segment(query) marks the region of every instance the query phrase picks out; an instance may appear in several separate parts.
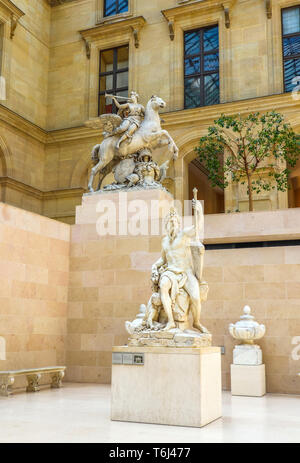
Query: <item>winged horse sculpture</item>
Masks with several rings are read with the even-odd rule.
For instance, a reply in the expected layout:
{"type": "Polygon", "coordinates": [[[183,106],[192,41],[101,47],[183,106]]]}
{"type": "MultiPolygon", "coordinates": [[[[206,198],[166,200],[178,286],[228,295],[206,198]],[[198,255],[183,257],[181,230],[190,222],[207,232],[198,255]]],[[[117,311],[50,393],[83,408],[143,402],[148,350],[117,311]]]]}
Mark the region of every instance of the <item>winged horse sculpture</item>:
{"type": "Polygon", "coordinates": [[[178,156],[178,149],[174,141],[167,131],[161,128],[161,120],[159,114],[159,110],[166,107],[166,103],[160,97],[153,95],[148,102],[145,109],[145,116],[140,126],[133,135],[130,142],[124,142],[118,145],[120,134],[114,134],[114,130],[121,124],[122,118],[115,114],[105,114],[94,120],[87,121],[86,125],[94,128],[99,127],[99,119],[104,129],[104,140],[99,144],[95,145],[92,151],[92,159],[96,163],[92,169],[88,184],[88,188],[90,192],[94,192],[93,185],[95,176],[100,172],[100,181],[98,187],[100,189],[102,181],[107,174],[111,172],[114,166],[124,159],[146,149],[151,152],[155,149],[161,147],[166,146],[171,157],[175,160],[178,156]]]}

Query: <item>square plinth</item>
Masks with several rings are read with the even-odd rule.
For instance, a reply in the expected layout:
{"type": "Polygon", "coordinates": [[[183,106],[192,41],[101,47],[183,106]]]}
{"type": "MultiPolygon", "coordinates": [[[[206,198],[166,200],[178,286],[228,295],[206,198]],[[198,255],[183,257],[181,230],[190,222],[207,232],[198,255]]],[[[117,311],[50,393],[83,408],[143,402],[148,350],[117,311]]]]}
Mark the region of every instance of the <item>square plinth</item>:
{"type": "Polygon", "coordinates": [[[259,397],[265,395],[266,390],[265,364],[257,365],[239,365],[231,364],[231,389],[232,395],[251,396],[255,396],[259,397]]]}
{"type": "Polygon", "coordinates": [[[243,345],[238,345],[234,347],[233,354],[233,364],[240,365],[261,365],[262,363],[262,352],[261,348],[257,345],[241,344],[243,345]]]}
{"type": "Polygon", "coordinates": [[[114,357],[119,363],[112,365],[111,414],[111,420],[171,425],[201,427],[221,417],[221,356],[219,347],[183,348],[122,346],[113,348],[113,354],[122,354],[114,357]],[[121,363],[123,358],[128,359],[128,354],[141,354],[138,356],[132,355],[132,359],[142,358],[142,362],[134,365],[134,359],[131,364],[121,363]]]}

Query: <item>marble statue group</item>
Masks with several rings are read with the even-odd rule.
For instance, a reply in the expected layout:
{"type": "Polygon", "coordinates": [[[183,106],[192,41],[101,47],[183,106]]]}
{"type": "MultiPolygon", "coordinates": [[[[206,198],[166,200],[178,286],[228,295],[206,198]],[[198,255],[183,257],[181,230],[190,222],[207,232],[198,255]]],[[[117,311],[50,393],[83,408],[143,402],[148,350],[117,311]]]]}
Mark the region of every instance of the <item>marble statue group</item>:
{"type": "MultiPolygon", "coordinates": [[[[211,345],[211,335],[200,321],[201,303],[207,299],[208,286],[202,277],[205,248],[200,239],[203,233],[204,219],[202,204],[197,199],[197,189],[194,190],[193,206],[195,225],[181,228],[181,220],[175,208],[171,208],[166,220],[166,234],[162,240],[161,257],[153,264],[151,273],[152,293],[147,305],[141,304],[140,311],[135,320],[126,322],[126,328],[130,336],[128,345],[147,346],[191,346],[195,347],[211,345]]],[[[165,146],[172,159],[176,159],[178,155],[178,148],[169,133],[161,128],[159,110],[165,108],[166,104],[160,97],[153,95],[145,107],[139,103],[139,95],[132,91],[129,98],[105,95],[113,100],[118,110],[118,114],[104,114],[93,120],[88,121],[85,125],[95,128],[102,127],[103,141],[92,149],[93,166],[88,184],[89,194],[94,192],[94,178],[99,172],[98,191],[163,188],[161,183],[166,176],[169,160],[159,166],[152,157],[152,152],[157,148],[165,146]],[[116,181],[101,188],[104,177],[112,171],[116,181]],[[125,103],[119,103],[118,99],[126,99],[125,103]]]]}
{"type": "Polygon", "coordinates": [[[205,346],[211,344],[211,336],[207,329],[200,323],[201,303],[207,299],[208,285],[202,278],[203,268],[203,260],[205,249],[199,237],[203,230],[204,220],[202,205],[196,198],[196,190],[194,190],[193,208],[195,216],[195,224],[191,226],[180,229],[180,217],[175,208],[171,208],[166,220],[166,234],[162,240],[161,256],[152,266],[151,280],[152,284],[152,294],[147,305],[141,304],[140,312],[133,322],[126,322],[126,328],[130,336],[129,345],[140,345],[196,346],[205,346]]]}
{"type": "Polygon", "coordinates": [[[160,166],[152,159],[152,151],[157,148],[166,147],[172,159],[176,159],[178,155],[178,149],[174,141],[167,131],[161,128],[161,121],[158,110],[165,108],[166,104],[160,97],[153,95],[147,103],[146,108],[138,102],[139,96],[136,92],[132,91],[129,98],[107,95],[106,97],[112,98],[118,110],[118,114],[104,114],[97,118],[87,121],[86,125],[93,128],[102,128],[103,141],[92,149],[92,159],[94,163],[88,183],[88,192],[94,192],[94,178],[99,173],[99,178],[97,190],[115,190],[133,188],[161,188],[161,183],[165,177],[169,161],[160,166]],[[114,173],[115,180],[113,184],[101,188],[103,180],[110,171],[114,173]],[[126,102],[120,104],[118,100],[124,98],[126,102]]]}

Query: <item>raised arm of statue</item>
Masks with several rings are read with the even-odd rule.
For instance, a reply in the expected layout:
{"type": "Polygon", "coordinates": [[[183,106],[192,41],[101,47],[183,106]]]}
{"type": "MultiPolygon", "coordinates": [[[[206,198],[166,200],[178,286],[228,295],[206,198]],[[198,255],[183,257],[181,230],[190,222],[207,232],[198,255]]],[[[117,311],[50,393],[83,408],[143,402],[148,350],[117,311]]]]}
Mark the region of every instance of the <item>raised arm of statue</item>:
{"type": "Polygon", "coordinates": [[[128,103],[120,104],[117,99],[116,99],[114,95],[111,95],[112,100],[114,101],[118,109],[119,109],[123,110],[128,108],[129,106],[129,104],[128,103]]]}
{"type": "MultiPolygon", "coordinates": [[[[193,238],[197,238],[195,225],[193,225],[191,226],[186,228],[182,230],[182,234],[187,238],[189,239],[193,238]]],[[[197,245],[199,246],[201,255],[202,254],[204,254],[205,250],[205,248],[201,241],[197,239],[197,245]]]]}
{"type": "Polygon", "coordinates": [[[196,240],[199,241],[204,234],[204,217],[203,208],[201,202],[196,199],[196,189],[194,189],[194,197],[192,200],[192,206],[194,211],[195,219],[195,228],[196,240]]]}

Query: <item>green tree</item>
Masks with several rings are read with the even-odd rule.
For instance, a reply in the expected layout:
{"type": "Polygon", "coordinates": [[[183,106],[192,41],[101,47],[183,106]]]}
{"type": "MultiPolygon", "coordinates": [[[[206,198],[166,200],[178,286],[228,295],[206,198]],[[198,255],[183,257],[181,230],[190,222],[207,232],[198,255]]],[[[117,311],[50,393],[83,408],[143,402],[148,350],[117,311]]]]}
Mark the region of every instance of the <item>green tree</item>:
{"type": "Polygon", "coordinates": [[[229,116],[223,115],[218,119],[214,121],[214,125],[208,128],[208,134],[200,139],[199,144],[195,149],[198,154],[200,161],[206,168],[208,172],[208,177],[213,186],[218,186],[224,189],[229,185],[229,177],[235,182],[246,183],[249,202],[249,211],[253,211],[253,192],[258,193],[276,188],[280,191],[285,191],[288,187],[288,179],[291,167],[295,166],[300,154],[299,134],[298,137],[289,124],[284,122],[284,116],[273,111],[265,114],[253,113],[246,116],[237,115],[229,116]]]}

